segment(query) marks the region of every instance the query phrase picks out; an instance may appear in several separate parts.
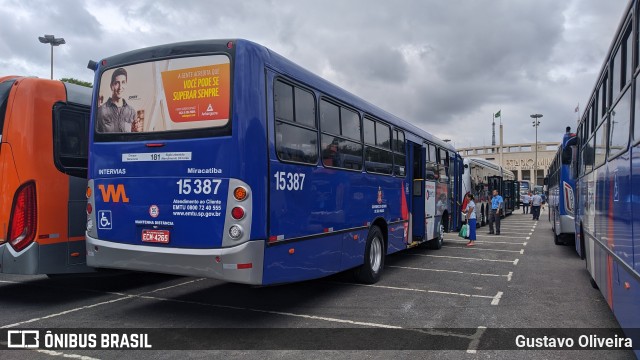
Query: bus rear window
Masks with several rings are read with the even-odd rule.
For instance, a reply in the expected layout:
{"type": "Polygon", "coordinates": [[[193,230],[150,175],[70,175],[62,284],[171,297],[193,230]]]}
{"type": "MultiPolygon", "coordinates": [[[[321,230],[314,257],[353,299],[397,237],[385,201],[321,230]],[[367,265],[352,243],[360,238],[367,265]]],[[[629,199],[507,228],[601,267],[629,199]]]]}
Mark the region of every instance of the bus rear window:
{"type": "Polygon", "coordinates": [[[95,128],[98,133],[150,133],[170,131],[225,127],[230,119],[231,80],[230,59],[225,54],[171,59],[111,68],[103,72],[100,79],[95,128]]]}
{"type": "Polygon", "coordinates": [[[11,87],[15,82],[14,80],[11,80],[0,83],[0,137],[2,134],[3,128],[8,99],[10,93],[11,87]]]}

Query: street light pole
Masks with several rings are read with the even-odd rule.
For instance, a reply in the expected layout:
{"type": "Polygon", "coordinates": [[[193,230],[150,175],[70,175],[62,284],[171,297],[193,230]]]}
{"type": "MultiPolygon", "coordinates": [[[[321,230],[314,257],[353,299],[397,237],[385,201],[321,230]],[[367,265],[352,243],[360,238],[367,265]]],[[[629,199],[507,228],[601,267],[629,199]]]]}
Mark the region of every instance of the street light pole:
{"type": "Polygon", "coordinates": [[[535,157],[534,168],[533,187],[534,191],[537,183],[537,179],[538,157],[538,148],[537,133],[538,127],[540,124],[539,118],[543,117],[543,115],[541,114],[533,114],[529,116],[534,119],[532,122],[535,129],[535,157]]]}
{"type": "Polygon", "coordinates": [[[44,44],[50,44],[51,46],[51,79],[53,79],[53,48],[54,46],[58,46],[66,43],[64,38],[57,38],[53,35],[44,35],[43,37],[39,37],[39,41],[44,44]]]}

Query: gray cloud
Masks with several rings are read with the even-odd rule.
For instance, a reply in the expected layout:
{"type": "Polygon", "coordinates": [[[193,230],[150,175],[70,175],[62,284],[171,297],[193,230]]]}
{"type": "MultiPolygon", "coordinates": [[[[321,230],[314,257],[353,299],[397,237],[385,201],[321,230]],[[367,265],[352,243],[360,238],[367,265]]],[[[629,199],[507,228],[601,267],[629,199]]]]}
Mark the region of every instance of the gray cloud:
{"type": "Polygon", "coordinates": [[[67,44],[55,49],[56,77],[74,77],[93,82],[92,72],[86,69],[86,62],[137,48],[173,42],[210,38],[245,38],[262,44],[374,104],[439,136],[452,139],[458,146],[490,144],[492,113],[502,109],[506,143],[533,141],[534,134],[529,113],[544,113],[538,135],[541,141],[559,141],[566,125],[574,125],[577,115],[573,111],[579,101],[582,106],[589,95],[627,1],[574,0],[564,1],[457,0],[343,1],[280,0],[232,1],[184,1],[152,0],[118,3],[71,0],[48,2],[40,0],[0,0],[0,66],[4,73],[49,76],[49,51],[36,40],[41,34],[50,33],[66,38],[67,44]]]}

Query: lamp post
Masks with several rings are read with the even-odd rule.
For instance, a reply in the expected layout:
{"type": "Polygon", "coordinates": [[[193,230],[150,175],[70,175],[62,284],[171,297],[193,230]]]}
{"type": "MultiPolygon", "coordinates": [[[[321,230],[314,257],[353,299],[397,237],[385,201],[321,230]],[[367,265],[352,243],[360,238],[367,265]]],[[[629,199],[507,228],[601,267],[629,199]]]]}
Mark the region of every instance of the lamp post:
{"type": "Polygon", "coordinates": [[[51,79],[53,79],[53,48],[54,46],[58,46],[66,43],[64,39],[65,38],[57,38],[53,35],[44,35],[43,37],[39,37],[39,41],[44,44],[50,44],[51,46],[51,79]]]}
{"type": "Polygon", "coordinates": [[[539,124],[540,124],[539,118],[543,117],[543,115],[541,114],[533,114],[529,116],[534,119],[532,122],[533,126],[535,129],[535,154],[534,171],[533,184],[533,188],[534,190],[537,183],[537,179],[538,155],[537,132],[539,124]]]}

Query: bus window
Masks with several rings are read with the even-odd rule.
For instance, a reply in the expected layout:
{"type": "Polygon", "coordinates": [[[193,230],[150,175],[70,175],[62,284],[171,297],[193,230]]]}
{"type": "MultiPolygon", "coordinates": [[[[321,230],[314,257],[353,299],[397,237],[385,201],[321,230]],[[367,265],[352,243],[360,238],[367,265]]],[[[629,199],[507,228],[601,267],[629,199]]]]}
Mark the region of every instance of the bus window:
{"type": "Polygon", "coordinates": [[[595,152],[594,163],[594,167],[598,167],[600,165],[604,163],[606,156],[606,151],[608,140],[607,142],[606,133],[607,121],[604,121],[596,131],[594,139],[594,148],[595,152]]]}
{"type": "Polygon", "coordinates": [[[434,181],[437,180],[438,174],[438,167],[437,163],[433,162],[427,162],[426,165],[426,180],[430,181],[434,181]]]}
{"type": "Polygon", "coordinates": [[[59,103],[54,106],[53,112],[54,114],[54,125],[53,129],[54,143],[54,161],[58,170],[73,176],[82,177],[86,177],[87,164],[88,160],[88,140],[89,108],[65,103],[59,103]]]}
{"type": "Polygon", "coordinates": [[[0,138],[1,138],[4,125],[5,114],[7,106],[7,103],[11,88],[15,82],[11,80],[8,80],[0,83],[0,138]]]}
{"type": "Polygon", "coordinates": [[[610,127],[609,152],[610,156],[614,156],[627,149],[629,136],[631,109],[631,92],[629,88],[615,106],[610,115],[610,127]]]}
{"type": "Polygon", "coordinates": [[[355,112],[347,108],[336,105],[323,99],[320,106],[322,133],[323,165],[330,167],[335,167],[356,170],[362,170],[362,148],[360,130],[360,122],[359,115],[355,112]]]}
{"type": "Polygon", "coordinates": [[[430,144],[428,146],[429,151],[428,154],[428,161],[433,163],[437,163],[437,151],[435,146],[430,144]]]}
{"type": "Polygon", "coordinates": [[[278,80],[275,82],[274,91],[274,103],[276,123],[276,150],[279,160],[311,164],[316,164],[318,158],[317,139],[317,135],[315,123],[315,101],[313,95],[309,92],[278,80]]]}
{"type": "Polygon", "coordinates": [[[405,176],[406,171],[405,170],[406,163],[405,148],[405,141],[404,132],[394,129],[394,141],[393,139],[394,146],[393,150],[394,152],[394,174],[400,176],[405,176]]]}
{"type": "Polygon", "coordinates": [[[365,143],[367,144],[365,148],[365,169],[370,172],[385,174],[392,174],[393,166],[393,154],[391,150],[391,127],[379,121],[373,120],[369,118],[365,118],[365,143]],[[373,131],[376,136],[371,136],[373,131]]]}
{"type": "Polygon", "coordinates": [[[634,143],[639,141],[640,139],[640,91],[638,91],[638,87],[639,85],[637,79],[636,82],[635,100],[634,115],[634,124],[633,135],[634,143]]]}

